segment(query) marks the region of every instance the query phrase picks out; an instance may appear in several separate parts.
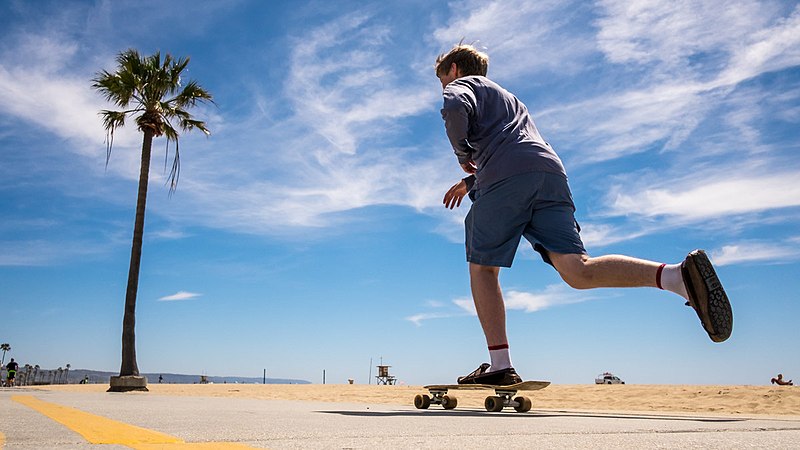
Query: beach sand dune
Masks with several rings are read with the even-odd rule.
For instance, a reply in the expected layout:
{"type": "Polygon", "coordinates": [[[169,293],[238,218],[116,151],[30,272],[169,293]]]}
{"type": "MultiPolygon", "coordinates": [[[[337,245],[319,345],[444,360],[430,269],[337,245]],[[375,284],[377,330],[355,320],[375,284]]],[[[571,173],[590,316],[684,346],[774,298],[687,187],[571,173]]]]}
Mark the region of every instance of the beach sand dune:
{"type": "MultiPolygon", "coordinates": [[[[742,415],[800,416],[800,387],[782,386],[649,385],[552,385],[543,390],[523,394],[532,398],[534,409],[688,413],[742,415]]],[[[414,395],[428,392],[419,386],[389,386],[334,384],[281,385],[277,384],[258,385],[252,384],[151,384],[147,386],[154,395],[185,396],[228,397],[273,400],[294,400],[412,405],[414,395]]],[[[467,391],[452,391],[457,398],[460,406],[481,408],[485,397],[492,391],[467,391]]],[[[107,385],[68,385],[38,386],[34,389],[74,392],[105,392],[107,385]]]]}

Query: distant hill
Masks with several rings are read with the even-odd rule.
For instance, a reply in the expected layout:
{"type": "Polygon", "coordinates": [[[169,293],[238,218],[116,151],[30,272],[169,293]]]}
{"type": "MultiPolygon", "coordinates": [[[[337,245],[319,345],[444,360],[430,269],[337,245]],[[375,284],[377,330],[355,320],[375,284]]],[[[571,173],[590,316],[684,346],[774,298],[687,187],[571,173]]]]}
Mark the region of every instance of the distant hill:
{"type": "MultiPolygon", "coordinates": [[[[68,376],[68,383],[73,384],[78,383],[87,376],[90,384],[108,384],[111,376],[116,376],[119,372],[107,372],[82,369],[70,369],[68,376]]],[[[143,373],[142,375],[146,376],[149,384],[157,384],[159,381],[159,375],[163,377],[162,383],[175,384],[196,384],[201,382],[201,375],[176,374],[168,373],[143,373]]],[[[207,382],[216,384],[229,383],[256,384],[262,384],[264,381],[263,377],[206,376],[207,382]]],[[[310,384],[308,380],[273,378],[266,378],[266,384],[310,384]]]]}

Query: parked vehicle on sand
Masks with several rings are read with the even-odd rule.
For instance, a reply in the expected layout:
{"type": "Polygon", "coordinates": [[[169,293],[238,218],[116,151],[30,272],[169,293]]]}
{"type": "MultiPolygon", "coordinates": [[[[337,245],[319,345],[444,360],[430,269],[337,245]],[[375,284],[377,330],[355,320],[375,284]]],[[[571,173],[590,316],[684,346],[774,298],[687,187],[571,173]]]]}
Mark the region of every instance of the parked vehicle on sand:
{"type": "Polygon", "coordinates": [[[605,373],[598,375],[595,380],[595,384],[626,384],[618,377],[609,372],[605,372],[605,373]]]}

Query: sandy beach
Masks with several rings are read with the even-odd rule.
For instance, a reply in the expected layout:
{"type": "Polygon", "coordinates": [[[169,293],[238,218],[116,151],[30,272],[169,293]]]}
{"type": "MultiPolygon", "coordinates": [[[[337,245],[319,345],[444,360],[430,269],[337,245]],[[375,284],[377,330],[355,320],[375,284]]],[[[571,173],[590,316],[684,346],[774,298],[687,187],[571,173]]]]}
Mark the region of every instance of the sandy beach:
{"type": "MultiPolygon", "coordinates": [[[[733,386],[711,385],[552,385],[544,390],[526,393],[533,399],[533,409],[562,410],[587,410],[638,412],[690,413],[735,415],[800,416],[800,386],[733,386]]],[[[287,385],[273,384],[262,385],[234,384],[149,384],[151,394],[173,396],[222,397],[274,400],[304,400],[311,401],[411,405],[416,394],[428,392],[419,386],[391,386],[328,384],[287,385]]],[[[484,399],[491,391],[466,391],[455,391],[460,406],[482,408],[484,399]]],[[[38,386],[32,389],[72,392],[104,392],[107,388],[106,384],[84,385],[66,385],[38,386]]],[[[131,395],[148,395],[145,393],[134,393],[131,395]]]]}

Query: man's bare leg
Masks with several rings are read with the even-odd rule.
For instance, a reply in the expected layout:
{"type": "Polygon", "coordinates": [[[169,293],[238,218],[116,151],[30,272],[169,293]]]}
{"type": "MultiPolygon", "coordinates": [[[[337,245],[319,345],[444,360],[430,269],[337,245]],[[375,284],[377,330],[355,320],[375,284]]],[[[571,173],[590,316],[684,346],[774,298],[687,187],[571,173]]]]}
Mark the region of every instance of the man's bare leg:
{"type": "Polygon", "coordinates": [[[669,290],[685,298],[687,296],[680,272],[680,265],[676,264],[668,266],[655,262],[621,255],[607,255],[593,258],[583,254],[562,254],[551,252],[549,255],[554,266],[564,280],[572,287],[578,289],[587,289],[603,287],[657,287],[669,290]],[[661,282],[662,286],[657,285],[661,282]]]}
{"type": "Polygon", "coordinates": [[[485,335],[491,361],[489,372],[493,372],[513,367],[512,365],[506,331],[506,325],[505,306],[499,282],[500,267],[486,266],[470,263],[470,275],[473,298],[478,316],[485,335]]]}
{"type": "Polygon", "coordinates": [[[472,294],[477,313],[487,341],[487,346],[507,345],[505,306],[499,282],[499,267],[481,265],[470,263],[469,268],[472,294]]]}

